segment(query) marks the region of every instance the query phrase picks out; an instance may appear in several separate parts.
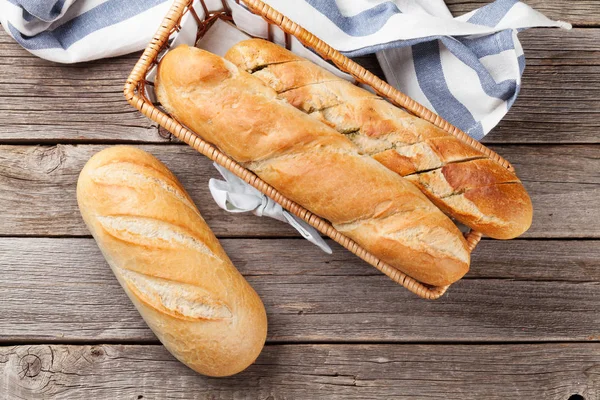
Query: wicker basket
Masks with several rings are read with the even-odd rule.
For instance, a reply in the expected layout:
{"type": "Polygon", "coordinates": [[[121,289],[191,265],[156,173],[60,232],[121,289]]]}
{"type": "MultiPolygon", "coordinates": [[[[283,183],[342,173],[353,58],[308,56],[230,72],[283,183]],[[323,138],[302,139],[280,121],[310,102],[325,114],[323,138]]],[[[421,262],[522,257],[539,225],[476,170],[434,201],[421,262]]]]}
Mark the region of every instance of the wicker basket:
{"type": "MultiPolygon", "coordinates": [[[[169,50],[169,39],[181,29],[180,23],[183,16],[189,11],[199,24],[198,39],[218,17],[231,21],[230,10],[223,0],[224,11],[210,13],[203,0],[194,6],[192,0],[176,0],[151,41],[136,64],[126,82],[124,92],[128,102],[149,118],[161,125],[175,136],[215,162],[226,168],[251,185],[280,204],[286,209],[302,219],[382,272],[394,281],[421,297],[428,299],[436,299],[443,295],[448,287],[433,287],[422,283],[380,260],[353,241],[336,230],[331,224],[283,196],[261,179],[175,120],[169,115],[157,108],[146,94],[145,85],[153,83],[146,79],[149,71],[155,66],[162,55],[169,50]],[[202,20],[199,15],[205,16],[202,20]]],[[[357,81],[370,86],[380,95],[396,105],[430,122],[487,155],[509,169],[514,169],[507,161],[424,107],[391,86],[340,53],[260,0],[242,0],[243,4],[253,13],[262,17],[270,24],[277,26],[287,34],[295,36],[304,46],[312,49],[324,59],[332,61],[339,69],[353,76],[357,81]]],[[[471,252],[482,238],[479,232],[472,230],[464,234],[471,252]]]]}

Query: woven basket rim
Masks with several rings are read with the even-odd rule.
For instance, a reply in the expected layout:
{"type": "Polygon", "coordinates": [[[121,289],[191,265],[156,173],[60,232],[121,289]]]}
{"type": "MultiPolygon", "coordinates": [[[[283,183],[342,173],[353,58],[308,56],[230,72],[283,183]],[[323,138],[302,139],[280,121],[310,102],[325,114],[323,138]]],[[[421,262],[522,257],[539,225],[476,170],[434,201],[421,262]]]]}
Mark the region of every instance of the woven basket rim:
{"type": "MultiPolygon", "coordinates": [[[[326,235],[410,291],[425,299],[437,299],[445,293],[449,286],[433,287],[422,283],[384,262],[335,229],[330,223],[283,196],[253,173],[246,169],[215,147],[159,109],[146,97],[143,89],[146,75],[155,63],[158,56],[167,43],[170,36],[179,30],[181,18],[190,10],[198,21],[197,14],[192,7],[194,0],[175,0],[152,39],[135,65],[124,86],[124,94],[128,102],[143,114],[163,127],[196,150],[230,171],[280,204],[291,213],[301,218],[320,232],[326,235]]],[[[265,3],[260,0],[241,0],[250,11],[295,37],[304,45],[313,49],[325,60],[330,60],[341,70],[351,75],[360,82],[369,85],[380,95],[398,106],[431,123],[485,154],[507,168],[513,170],[512,166],[503,158],[429,110],[337,51],[265,3]]],[[[472,230],[465,235],[470,251],[474,249],[482,237],[481,233],[472,230]]],[[[203,0],[199,3],[206,10],[203,0]]],[[[229,12],[225,2],[223,2],[225,9],[229,12]]]]}

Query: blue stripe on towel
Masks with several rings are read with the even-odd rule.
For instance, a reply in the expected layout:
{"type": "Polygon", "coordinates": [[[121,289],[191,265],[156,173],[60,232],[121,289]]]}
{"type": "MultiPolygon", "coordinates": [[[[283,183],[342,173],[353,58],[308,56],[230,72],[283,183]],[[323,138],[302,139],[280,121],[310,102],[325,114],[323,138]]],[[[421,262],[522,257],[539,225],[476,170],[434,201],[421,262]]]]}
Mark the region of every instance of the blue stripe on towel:
{"type": "Polygon", "coordinates": [[[516,86],[516,80],[512,79],[500,82],[496,82],[491,75],[475,55],[464,48],[464,45],[457,40],[450,37],[443,37],[442,40],[443,44],[461,61],[477,73],[484,92],[489,96],[503,100],[507,100],[515,90],[516,86]]]}
{"type": "MultiPolygon", "coordinates": [[[[86,12],[58,27],[55,30],[43,32],[33,37],[23,36],[11,23],[7,24],[11,34],[20,45],[29,50],[38,50],[56,48],[66,49],[86,36],[98,30],[123,21],[133,17],[168,0],[148,0],[143,2],[139,2],[124,0],[110,0],[86,12]]],[[[116,48],[119,43],[115,43],[116,48]]]]}
{"type": "Polygon", "coordinates": [[[427,37],[407,40],[401,40],[383,43],[372,46],[367,47],[358,49],[351,51],[342,51],[343,54],[348,57],[355,57],[378,52],[384,50],[394,48],[414,46],[415,45],[421,43],[438,40],[442,38],[441,36],[431,36],[427,37]]]}
{"type": "MultiPolygon", "coordinates": [[[[512,97],[508,100],[507,105],[508,108],[512,107],[512,106],[516,100],[518,95],[520,91],[520,85],[517,85],[514,93],[512,97]]],[[[526,56],[522,55],[517,58],[520,74],[522,76],[524,71],[526,62],[525,61],[525,57],[526,56]]]]}
{"type": "Polygon", "coordinates": [[[477,10],[468,20],[470,23],[492,27],[496,26],[500,21],[510,10],[515,4],[519,2],[518,0],[496,0],[496,1],[477,10]]]}
{"type": "Polygon", "coordinates": [[[49,0],[7,0],[23,9],[23,19],[26,21],[30,21],[36,18],[46,22],[52,22],[61,14],[65,0],[47,1],[49,0]]]}
{"type": "Polygon", "coordinates": [[[518,60],[519,68],[521,76],[522,75],[525,69],[526,64],[525,57],[526,56],[522,55],[520,56],[519,56],[517,60],[518,60]]]}
{"type": "Polygon", "coordinates": [[[394,3],[389,1],[375,6],[356,15],[349,17],[344,16],[340,11],[335,0],[306,0],[307,3],[324,15],[348,35],[353,36],[365,36],[373,34],[380,30],[388,21],[390,17],[401,12],[394,3]]]}
{"type": "Polygon", "coordinates": [[[463,44],[479,58],[500,53],[500,52],[514,49],[514,43],[512,34],[512,30],[508,29],[497,33],[485,36],[473,38],[465,37],[459,37],[456,39],[463,44]]]}
{"type": "Polygon", "coordinates": [[[445,80],[441,62],[438,41],[419,44],[412,47],[412,51],[417,78],[420,87],[424,94],[429,100],[436,112],[448,120],[452,120],[454,124],[464,131],[475,130],[478,124],[469,110],[459,101],[454,96],[449,90],[445,80]]]}

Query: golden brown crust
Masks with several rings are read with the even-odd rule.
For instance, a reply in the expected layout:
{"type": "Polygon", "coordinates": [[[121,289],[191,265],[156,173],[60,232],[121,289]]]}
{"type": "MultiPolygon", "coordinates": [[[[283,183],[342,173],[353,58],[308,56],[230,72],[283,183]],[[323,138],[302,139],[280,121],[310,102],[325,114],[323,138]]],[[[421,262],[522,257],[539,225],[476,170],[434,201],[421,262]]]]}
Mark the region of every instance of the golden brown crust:
{"type": "MultiPolygon", "coordinates": [[[[262,51],[264,50],[257,46],[233,46],[223,57],[241,68],[242,70],[252,72],[258,70],[267,65],[282,63],[293,61],[304,61],[305,59],[279,46],[275,46],[268,52],[262,51]]],[[[241,43],[253,43],[254,38],[249,40],[240,42],[241,43]]]]}
{"type": "Polygon", "coordinates": [[[466,243],[459,230],[413,185],[366,156],[360,155],[351,141],[334,130],[277,98],[276,92],[264,85],[261,81],[217,56],[198,49],[180,46],[167,54],[160,63],[156,84],[158,98],[173,116],[251,170],[285,196],[333,223],[337,227],[378,257],[415,278],[434,285],[447,285],[462,277],[468,270],[469,256],[466,243]],[[226,76],[218,85],[206,84],[193,76],[197,67],[221,77],[226,76]]]}
{"type": "Polygon", "coordinates": [[[146,322],[169,351],[178,359],[196,371],[210,376],[225,376],[240,372],[254,361],[262,349],[266,336],[267,321],[264,307],[259,297],[231,263],[218,241],[204,221],[190,198],[172,173],[153,156],[133,147],[117,146],[99,152],[90,159],[80,174],[77,187],[77,197],[82,216],[117,278],[146,322]]]}
{"type": "Polygon", "coordinates": [[[322,68],[270,42],[258,39],[252,39],[238,43],[228,51],[225,57],[262,80],[278,92],[279,96],[294,106],[315,117],[345,134],[364,152],[402,176],[410,176],[415,183],[422,179],[411,175],[439,170],[439,176],[448,178],[418,185],[420,189],[445,212],[472,228],[495,238],[510,238],[518,236],[530,227],[532,215],[531,202],[523,186],[514,174],[475,149],[424,120],[414,117],[377,96],[334,75],[322,68]],[[460,193],[467,187],[471,189],[513,182],[510,192],[504,188],[479,190],[479,195],[469,200],[466,196],[447,200],[437,194],[450,190],[455,194],[460,193]],[[490,197],[483,197],[486,192],[490,197]]]}
{"type": "Polygon", "coordinates": [[[237,44],[228,51],[225,57],[244,69],[249,71],[278,92],[279,96],[291,104],[350,137],[353,142],[364,152],[402,176],[409,176],[429,198],[445,212],[472,228],[495,238],[513,238],[525,232],[531,224],[532,206],[527,193],[515,174],[488,158],[480,152],[424,120],[415,117],[396,107],[370,92],[355,86],[320,67],[270,42],[258,39],[250,39],[237,44]],[[462,193],[467,188],[471,191],[479,187],[478,195],[456,197],[447,200],[438,193],[449,191],[456,195],[462,193]],[[445,180],[439,179],[425,185],[426,178],[412,177],[413,174],[428,174],[436,169],[445,180]],[[504,188],[490,189],[489,185],[499,185],[508,182],[514,183],[509,191],[504,188]]]}
{"type": "Polygon", "coordinates": [[[279,93],[300,87],[308,84],[321,83],[331,81],[337,81],[338,77],[330,73],[324,69],[318,69],[306,68],[308,61],[295,61],[278,64],[273,64],[268,68],[258,70],[252,74],[258,77],[279,93]]]}
{"type": "Polygon", "coordinates": [[[489,159],[479,159],[466,162],[453,163],[444,165],[441,169],[443,175],[448,183],[457,193],[465,190],[505,183],[521,183],[514,174],[493,161],[489,159]]]}

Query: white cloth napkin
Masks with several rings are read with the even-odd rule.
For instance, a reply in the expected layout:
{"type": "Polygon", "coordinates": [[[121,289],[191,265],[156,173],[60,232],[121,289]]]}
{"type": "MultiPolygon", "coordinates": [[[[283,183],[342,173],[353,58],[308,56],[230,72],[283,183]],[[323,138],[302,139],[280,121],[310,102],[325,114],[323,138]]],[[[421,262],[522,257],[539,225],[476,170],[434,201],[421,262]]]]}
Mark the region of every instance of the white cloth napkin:
{"type": "Polygon", "coordinates": [[[228,170],[215,163],[214,166],[225,180],[209,179],[209,189],[215,201],[221,209],[232,213],[251,212],[258,216],[267,216],[289,224],[297,230],[303,237],[319,247],[328,254],[332,253],[331,249],[316,230],[301,219],[291,214],[285,210],[277,203],[246,183],[228,170]]]}

